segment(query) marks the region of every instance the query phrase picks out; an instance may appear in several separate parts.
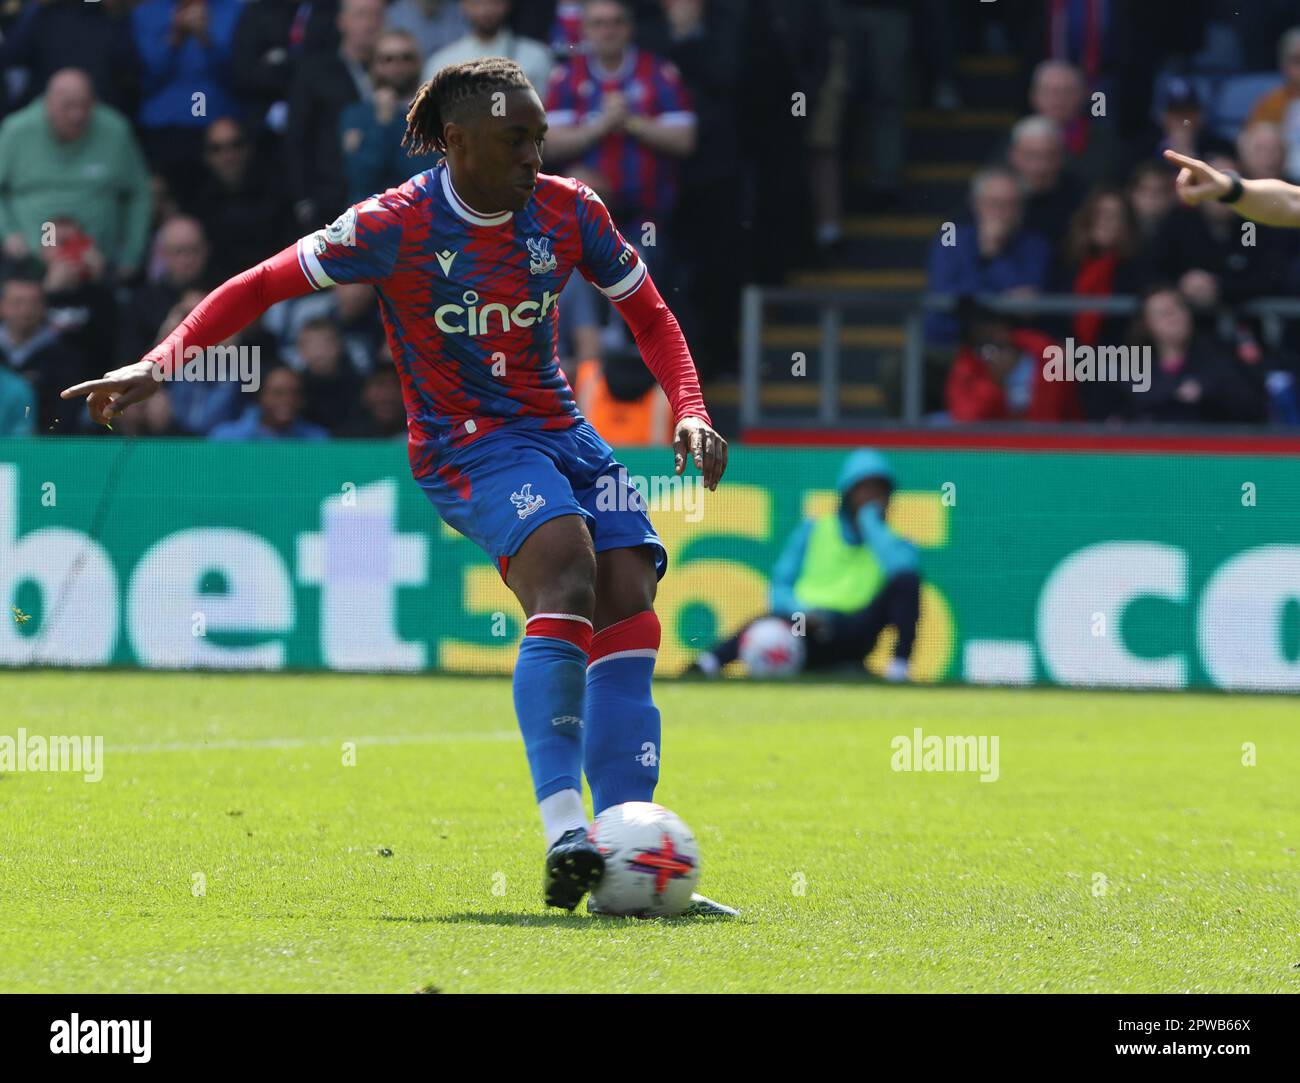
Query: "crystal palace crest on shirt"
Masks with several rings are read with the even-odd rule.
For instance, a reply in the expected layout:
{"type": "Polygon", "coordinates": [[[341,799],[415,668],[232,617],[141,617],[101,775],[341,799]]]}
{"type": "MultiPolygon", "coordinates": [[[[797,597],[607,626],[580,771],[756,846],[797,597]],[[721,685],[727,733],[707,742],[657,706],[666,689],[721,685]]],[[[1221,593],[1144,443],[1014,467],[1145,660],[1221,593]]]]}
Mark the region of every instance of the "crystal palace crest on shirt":
{"type": "Polygon", "coordinates": [[[550,237],[542,236],[525,240],[530,256],[529,270],[532,275],[544,274],[556,269],[558,262],[550,250],[550,237]]]}

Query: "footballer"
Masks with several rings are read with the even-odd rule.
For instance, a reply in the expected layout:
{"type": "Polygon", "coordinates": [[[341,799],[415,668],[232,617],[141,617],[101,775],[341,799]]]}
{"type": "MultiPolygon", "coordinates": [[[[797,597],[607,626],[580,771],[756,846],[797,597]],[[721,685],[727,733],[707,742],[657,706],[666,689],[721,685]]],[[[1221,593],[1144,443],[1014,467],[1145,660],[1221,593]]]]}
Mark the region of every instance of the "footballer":
{"type": "MultiPolygon", "coordinates": [[[[444,68],[419,89],[409,108],[404,142],[412,153],[443,152],[439,165],[351,207],[334,222],[218,287],[161,343],[140,361],[63,391],[64,398],[86,395],[91,419],[103,423],[157,391],[160,374],[189,348],[218,345],[280,301],[345,282],[374,285],[406,405],[411,473],[443,519],[489,555],[526,614],[525,629],[513,676],[514,702],[547,844],[543,890],[546,904],[571,910],[600,882],[605,860],[589,838],[580,780],[585,771],[596,814],[623,801],[652,801],[659,775],[661,719],[650,692],[661,628],[652,605],[668,554],[611,448],[582,416],[557,361],[557,298],[575,267],[613,302],[673,407],[675,472],[691,457],[712,491],[727,464],[727,443],[712,427],[687,343],[636,251],[618,232],[599,196],[578,180],[540,173],[547,120],[540,99],[516,62],[494,56],[444,68]],[[629,491],[619,501],[596,500],[611,479],[629,491]]],[[[735,913],[695,895],[690,913],[735,913]]]]}

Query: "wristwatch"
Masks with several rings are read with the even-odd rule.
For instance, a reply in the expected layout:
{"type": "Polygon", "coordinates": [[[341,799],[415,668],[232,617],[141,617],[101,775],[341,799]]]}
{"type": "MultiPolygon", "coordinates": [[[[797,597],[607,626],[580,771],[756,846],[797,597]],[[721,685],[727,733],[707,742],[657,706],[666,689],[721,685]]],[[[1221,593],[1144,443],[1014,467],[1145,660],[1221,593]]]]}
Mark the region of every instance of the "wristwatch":
{"type": "Polygon", "coordinates": [[[1235,203],[1241,199],[1244,193],[1244,188],[1240,174],[1231,170],[1224,170],[1225,175],[1230,179],[1231,186],[1228,192],[1218,198],[1219,202],[1230,204],[1235,203]]]}

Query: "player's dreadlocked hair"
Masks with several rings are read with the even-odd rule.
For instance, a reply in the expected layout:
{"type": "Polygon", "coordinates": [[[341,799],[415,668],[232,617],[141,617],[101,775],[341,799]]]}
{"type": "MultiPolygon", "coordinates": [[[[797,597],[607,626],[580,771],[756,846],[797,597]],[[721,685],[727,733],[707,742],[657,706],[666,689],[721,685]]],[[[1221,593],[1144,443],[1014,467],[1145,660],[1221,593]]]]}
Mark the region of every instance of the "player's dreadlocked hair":
{"type": "Polygon", "coordinates": [[[503,57],[487,57],[442,68],[427,82],[422,85],[412,101],[406,117],[407,127],[401,144],[408,148],[408,155],[420,155],[447,151],[442,131],[447,122],[462,122],[472,111],[480,96],[495,92],[532,87],[518,63],[503,57]]]}

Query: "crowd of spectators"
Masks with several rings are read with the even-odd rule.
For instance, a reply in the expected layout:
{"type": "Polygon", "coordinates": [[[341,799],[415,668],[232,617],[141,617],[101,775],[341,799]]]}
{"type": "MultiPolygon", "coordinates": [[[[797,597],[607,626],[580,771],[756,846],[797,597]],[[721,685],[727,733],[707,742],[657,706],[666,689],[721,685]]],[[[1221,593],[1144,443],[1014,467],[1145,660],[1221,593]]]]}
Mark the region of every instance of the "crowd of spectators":
{"type": "MultiPolygon", "coordinates": [[[[975,8],[952,0],[77,0],[14,0],[0,10],[0,434],[93,432],[81,403],[60,401],[60,388],[141,357],[215,285],[334,219],[345,207],[435,164],[402,149],[406,104],[420,82],[446,63],[500,54],[518,60],[547,104],[551,129],[544,168],[581,177],[599,192],[679,316],[705,379],[735,371],[741,282],[781,283],[793,267],[843,264],[848,203],[887,212],[907,204],[905,105],[958,109],[957,51],[1015,54],[1025,63],[1028,113],[972,184],[970,214],[929,258],[930,290],[946,294],[1143,294],[1140,321],[1093,313],[1000,327],[996,319],[936,311],[925,326],[931,353],[954,373],[948,411],[954,420],[1028,416],[1022,332],[1098,343],[1154,336],[1161,296],[1188,308],[1196,345],[1180,363],[1165,341],[1166,368],[1218,367],[1180,381],[1166,408],[1099,393],[1038,397],[1038,412],[1076,411],[1079,417],[1277,418],[1293,400],[1285,353],[1231,308],[1249,297],[1286,292],[1298,277],[1296,236],[1263,229],[1246,249],[1227,208],[1177,209],[1158,151],[1166,145],[1236,165],[1248,176],[1300,176],[1300,31],[1300,0],[1261,0],[1236,42],[1239,70],[1257,69],[1279,38],[1277,84],[1264,87],[1234,141],[1208,122],[1204,86],[1195,73],[1158,84],[1158,123],[1151,125],[1155,68],[1202,47],[1215,15],[1232,15],[1229,0],[1179,0],[1177,20],[1160,3],[1119,5],[1102,0],[1011,0],[975,8]],[[847,167],[853,153],[871,164],[864,175],[847,167]],[[1113,104],[1098,115],[1097,92],[1113,104]]],[[[282,435],[401,436],[400,398],[371,288],[343,285],[274,307],[234,343],[258,348],[263,370],[258,391],[170,382],[145,410],[129,411],[115,431],[250,438],[282,435]]],[[[658,405],[627,419],[623,392],[652,396],[626,363],[631,342],[607,303],[577,275],[561,298],[560,358],[573,385],[627,424],[658,432],[658,405]]]]}
{"type": "MultiPolygon", "coordinates": [[[[580,176],[597,190],[643,255],[686,327],[701,370],[734,368],[739,285],[755,262],[745,251],[780,252],[780,273],[814,242],[807,197],[789,190],[785,173],[808,185],[807,132],[787,124],[793,144],[775,166],[763,102],[789,116],[795,89],[817,105],[828,68],[834,0],[791,6],[774,0],[106,0],[16,0],[0,12],[0,434],[90,432],[83,405],[59,400],[61,387],[141,357],[208,289],[336,218],[346,207],[436,164],[435,157],[410,158],[401,145],[408,103],[422,81],[443,65],[491,54],[518,60],[548,107],[551,129],[544,168],[580,176]]],[[[276,307],[239,339],[259,348],[265,374],[256,397],[213,387],[198,393],[172,383],[117,430],[224,437],[399,434],[390,364],[372,289],[339,287],[276,307]]],[[[561,358],[572,379],[581,363],[625,351],[630,341],[602,298],[581,280],[564,297],[561,358]]]]}
{"type": "MultiPolygon", "coordinates": [[[[1245,223],[1228,205],[1211,202],[1189,209],[1176,201],[1173,185],[1176,170],[1160,156],[1168,148],[1248,177],[1300,178],[1300,26],[1276,36],[1276,73],[1272,78],[1225,73],[1218,83],[1257,88],[1237,123],[1227,124],[1213,77],[1198,70],[1190,51],[1156,78],[1146,121],[1128,125],[1114,105],[1115,71],[1086,48],[1063,45],[1032,68],[1025,115],[970,182],[968,212],[932,241],[927,268],[928,290],[955,303],[927,314],[927,359],[945,393],[937,420],[959,422],[1022,420],[1053,422],[1297,423],[1300,340],[1293,320],[1268,334],[1248,301],[1291,296],[1300,285],[1300,233],[1245,223]],[[1135,389],[1128,378],[1051,387],[1048,346],[1145,349],[1154,369],[1150,388],[1135,389]],[[1047,313],[1029,299],[1063,295],[1135,300],[1131,315],[1108,310],[1047,313]],[[996,306],[974,303],[975,297],[1000,299],[996,306]]],[[[1258,55],[1258,32],[1273,22],[1223,21],[1218,45],[1239,57],[1258,55]]],[[[1300,19],[1300,4],[1267,3],[1260,14],[1300,19]]],[[[1083,3],[1065,6],[1100,15],[1099,42],[1106,42],[1104,7],[1083,3]]]]}

